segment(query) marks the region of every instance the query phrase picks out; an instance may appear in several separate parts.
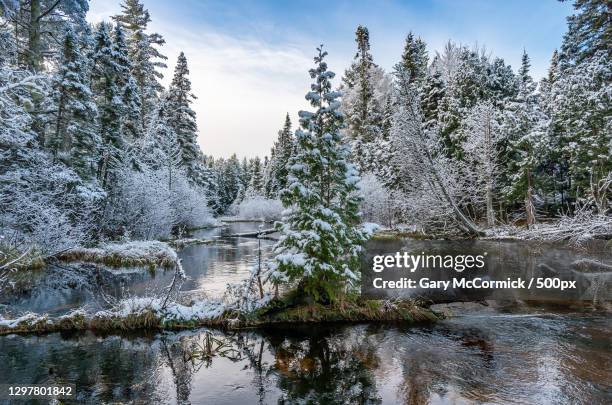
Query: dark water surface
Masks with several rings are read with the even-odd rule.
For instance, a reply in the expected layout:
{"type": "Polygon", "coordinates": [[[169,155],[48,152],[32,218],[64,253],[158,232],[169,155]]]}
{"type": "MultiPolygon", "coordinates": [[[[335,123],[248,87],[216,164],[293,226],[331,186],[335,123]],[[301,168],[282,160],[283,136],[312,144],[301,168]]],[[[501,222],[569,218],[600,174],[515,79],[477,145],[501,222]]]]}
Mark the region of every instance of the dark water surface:
{"type": "MultiPolygon", "coordinates": [[[[404,327],[393,325],[339,325],[272,328],[226,333],[204,329],[174,333],[123,335],[99,335],[89,332],[17,336],[0,336],[0,383],[75,383],[79,396],[71,403],[183,403],[206,404],[301,403],[325,404],[356,403],[461,404],[465,403],[576,404],[607,404],[612,402],[612,326],[608,312],[587,310],[571,311],[538,306],[495,309],[485,306],[461,312],[457,317],[435,324],[404,327]]],[[[25,284],[17,297],[1,296],[1,312],[17,314],[27,310],[58,315],[86,304],[92,309],[105,306],[110,298],[137,294],[146,295],[167,285],[173,272],[159,270],[153,273],[136,269],[113,270],[94,266],[45,269],[36,276],[37,283],[25,284]]],[[[180,254],[188,279],[181,288],[185,296],[221,296],[226,284],[243,279],[257,259],[258,240],[223,236],[256,229],[257,224],[235,223],[226,227],[201,231],[195,237],[216,239],[215,244],[186,247],[180,254]]],[[[561,264],[588,255],[558,248],[527,247],[521,242],[504,242],[504,252],[520,257],[531,252],[551,268],[560,268],[561,264]]],[[[273,242],[263,240],[261,244],[262,256],[268,256],[273,242]]]]}
{"type": "Polygon", "coordinates": [[[531,313],[488,313],[465,315],[434,325],[405,328],[388,325],[367,325],[271,329],[226,334],[204,330],[146,336],[97,336],[90,332],[64,335],[58,333],[42,336],[6,336],[0,338],[0,381],[11,383],[76,383],[78,395],[76,403],[99,403],[121,401],[140,403],[245,404],[262,403],[410,403],[455,403],[610,404],[611,386],[610,321],[605,315],[592,313],[556,313],[538,311],[531,313]]]}

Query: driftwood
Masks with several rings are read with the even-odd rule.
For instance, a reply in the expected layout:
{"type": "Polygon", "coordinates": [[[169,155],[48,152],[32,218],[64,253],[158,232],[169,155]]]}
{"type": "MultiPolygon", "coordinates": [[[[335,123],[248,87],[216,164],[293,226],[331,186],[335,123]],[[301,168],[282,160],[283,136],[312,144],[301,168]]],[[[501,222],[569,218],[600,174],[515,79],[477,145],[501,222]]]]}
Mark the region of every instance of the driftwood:
{"type": "Polygon", "coordinates": [[[249,232],[232,234],[227,236],[228,237],[253,237],[257,238],[262,236],[276,232],[278,231],[272,227],[271,229],[267,229],[258,231],[249,232]]]}

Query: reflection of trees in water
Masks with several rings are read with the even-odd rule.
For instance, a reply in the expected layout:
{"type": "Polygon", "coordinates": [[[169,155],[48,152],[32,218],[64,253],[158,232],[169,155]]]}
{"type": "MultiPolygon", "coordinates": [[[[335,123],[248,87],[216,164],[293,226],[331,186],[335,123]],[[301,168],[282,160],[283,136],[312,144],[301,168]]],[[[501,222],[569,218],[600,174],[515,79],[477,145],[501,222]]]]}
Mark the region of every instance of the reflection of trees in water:
{"type": "Polygon", "coordinates": [[[53,334],[42,336],[16,336],[11,339],[0,339],[0,349],[2,365],[0,369],[0,381],[24,384],[54,384],[71,383],[76,384],[78,397],[76,403],[103,403],[119,401],[127,402],[141,400],[149,402],[155,402],[159,393],[156,389],[161,378],[156,367],[157,360],[156,351],[151,346],[153,340],[145,338],[131,338],[112,336],[101,338],[90,332],[85,333],[53,334]]]}
{"type": "Polygon", "coordinates": [[[162,340],[162,350],[172,373],[179,403],[189,403],[192,376],[202,367],[213,367],[215,357],[223,357],[235,362],[247,362],[243,370],[249,369],[253,374],[252,383],[260,403],[265,403],[267,394],[273,382],[284,392],[279,402],[304,402],[335,404],[340,403],[380,403],[372,371],[378,367],[379,363],[375,346],[363,336],[323,333],[299,333],[292,336],[274,333],[262,335],[254,332],[244,332],[223,335],[207,332],[192,336],[184,336],[171,342],[162,340]]]}
{"type": "Polygon", "coordinates": [[[402,379],[397,392],[398,400],[407,404],[427,404],[437,397],[452,400],[453,395],[476,401],[492,401],[495,397],[495,392],[503,386],[503,382],[492,383],[490,377],[495,371],[496,365],[494,355],[493,341],[485,332],[476,328],[443,329],[436,325],[435,329],[410,328],[393,330],[382,329],[378,339],[384,340],[386,346],[397,348],[392,354],[393,362],[400,365],[402,379]]]}
{"type": "Polygon", "coordinates": [[[377,348],[365,335],[304,331],[293,336],[270,336],[270,348],[274,355],[278,387],[284,391],[284,396],[278,402],[291,402],[326,403],[332,404],[339,403],[361,404],[381,402],[372,372],[379,367],[379,359],[376,353],[377,348]]]}

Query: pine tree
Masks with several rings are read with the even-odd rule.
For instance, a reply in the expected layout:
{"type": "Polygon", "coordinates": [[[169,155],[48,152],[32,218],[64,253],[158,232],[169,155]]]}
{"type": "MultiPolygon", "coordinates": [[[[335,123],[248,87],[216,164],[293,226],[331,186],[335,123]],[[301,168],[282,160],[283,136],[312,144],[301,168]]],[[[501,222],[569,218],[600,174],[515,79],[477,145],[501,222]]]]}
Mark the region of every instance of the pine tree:
{"type": "Polygon", "coordinates": [[[506,105],[504,116],[505,133],[509,143],[507,154],[508,164],[507,171],[512,174],[510,180],[510,185],[506,187],[506,195],[513,201],[523,198],[527,225],[531,226],[536,222],[534,199],[536,184],[536,170],[541,162],[541,157],[545,154],[547,143],[545,136],[546,119],[539,106],[535,93],[536,86],[529,73],[530,63],[528,55],[524,52],[522,58],[522,63],[518,73],[519,89],[517,97],[506,105]]]}
{"type": "Polygon", "coordinates": [[[53,61],[62,51],[61,39],[66,29],[70,27],[77,33],[81,32],[87,25],[85,15],[89,8],[88,0],[59,1],[55,0],[29,0],[25,1],[0,1],[0,15],[10,25],[15,27],[13,41],[16,46],[20,65],[32,71],[38,72],[46,69],[48,65],[44,62],[53,61]]]}
{"type": "Polygon", "coordinates": [[[262,196],[264,193],[263,172],[263,168],[261,160],[259,157],[254,157],[250,162],[249,168],[250,174],[250,181],[246,191],[246,196],[251,198],[257,196],[262,196]]]}
{"type": "Polygon", "coordinates": [[[405,43],[404,50],[402,54],[400,62],[396,64],[394,68],[395,74],[398,78],[405,78],[411,83],[421,83],[425,78],[427,73],[428,57],[425,42],[418,38],[415,39],[413,33],[410,31],[406,38],[405,43]]]}
{"type": "Polygon", "coordinates": [[[121,97],[119,78],[120,74],[107,24],[100,23],[94,37],[94,44],[92,55],[91,87],[94,92],[99,116],[99,132],[102,142],[100,146],[101,154],[97,173],[102,187],[106,187],[108,182],[112,180],[113,175],[123,161],[126,143],[121,132],[121,116],[125,109],[121,97]]]}
{"type": "Polygon", "coordinates": [[[436,126],[438,120],[440,105],[444,97],[445,91],[445,84],[442,79],[442,74],[438,69],[434,69],[431,73],[427,75],[423,86],[422,97],[422,102],[421,102],[424,120],[424,124],[426,128],[430,129],[436,126]]]}
{"type": "Polygon", "coordinates": [[[383,136],[384,104],[381,102],[386,100],[386,95],[382,95],[382,100],[376,97],[376,86],[385,79],[384,71],[374,63],[370,52],[369,33],[367,28],[360,25],[356,31],[357,52],[350,68],[345,72],[342,104],[342,108],[347,122],[347,132],[352,140],[352,152],[355,161],[362,171],[374,171],[376,162],[371,144],[383,136]]]}
{"type": "Polygon", "coordinates": [[[358,256],[366,236],[357,226],[359,220],[358,207],[359,200],[355,192],[359,176],[355,167],[348,162],[349,152],[344,145],[340,132],[343,117],[339,111],[338,93],[332,90],[331,80],[335,75],[328,70],[324,59],[327,54],[321,46],[315,59],[315,68],[310,70],[310,75],[314,82],[306,97],[314,108],[314,112],[299,111],[301,130],[296,131],[297,153],[290,161],[289,185],[281,193],[281,198],[287,212],[279,226],[281,237],[275,248],[276,255],[271,267],[276,280],[284,278],[291,282],[299,282],[299,286],[313,301],[330,302],[337,300],[343,289],[358,279],[357,271],[359,267],[358,256]]]}
{"type": "Polygon", "coordinates": [[[270,167],[269,174],[269,186],[267,191],[269,198],[276,198],[280,190],[284,189],[287,184],[288,169],[287,165],[293,153],[295,143],[293,137],[291,129],[292,124],[288,113],[287,113],[283,128],[278,133],[278,137],[272,149],[269,167],[270,167]]]}
{"type": "Polygon", "coordinates": [[[87,64],[79,50],[77,37],[70,27],[66,32],[63,41],[62,61],[58,72],[54,78],[53,93],[57,108],[53,132],[49,137],[48,144],[54,155],[74,168],[77,173],[85,180],[91,180],[95,177],[99,155],[99,146],[101,141],[95,127],[97,110],[88,82],[87,64]]]}
{"type": "Polygon", "coordinates": [[[609,119],[610,104],[609,97],[612,78],[612,66],[609,47],[612,30],[611,10],[609,2],[601,0],[578,0],[574,2],[575,14],[568,18],[568,30],[563,40],[561,51],[558,56],[558,71],[551,89],[550,113],[552,117],[551,129],[558,143],[562,162],[568,162],[567,179],[567,187],[574,202],[588,199],[602,214],[608,209],[610,192],[607,179],[612,169],[611,149],[612,141],[612,125],[609,119]]]}
{"type": "Polygon", "coordinates": [[[578,64],[585,60],[593,57],[600,52],[610,57],[610,44],[612,41],[612,6],[608,0],[574,0],[574,9],[577,12],[568,18],[568,30],[564,37],[560,57],[561,63],[566,65],[574,63],[578,64]]]}
{"type": "Polygon", "coordinates": [[[192,180],[197,181],[199,168],[198,157],[199,147],[197,143],[197,132],[196,115],[190,105],[195,97],[191,92],[191,83],[188,77],[189,72],[185,55],[182,51],[178,58],[174,76],[169,89],[169,123],[173,128],[178,138],[179,143],[181,147],[182,165],[185,169],[187,174],[192,180]]]}
{"type": "Polygon", "coordinates": [[[163,77],[159,70],[167,67],[163,60],[168,59],[156,49],[165,43],[163,37],[156,33],[146,33],[147,26],[151,19],[148,11],[139,0],[127,0],[121,5],[122,13],[112,18],[128,32],[128,41],[129,57],[132,63],[132,73],[138,87],[141,103],[141,127],[146,127],[147,117],[152,111],[160,93],[164,90],[160,81],[163,77]]]}
{"type": "Polygon", "coordinates": [[[133,141],[141,137],[142,133],[142,128],[140,124],[141,102],[136,81],[132,74],[132,64],[129,58],[128,49],[124,32],[120,24],[115,24],[112,47],[112,58],[116,71],[116,80],[119,88],[122,106],[120,121],[121,133],[124,138],[129,141],[133,141]]]}

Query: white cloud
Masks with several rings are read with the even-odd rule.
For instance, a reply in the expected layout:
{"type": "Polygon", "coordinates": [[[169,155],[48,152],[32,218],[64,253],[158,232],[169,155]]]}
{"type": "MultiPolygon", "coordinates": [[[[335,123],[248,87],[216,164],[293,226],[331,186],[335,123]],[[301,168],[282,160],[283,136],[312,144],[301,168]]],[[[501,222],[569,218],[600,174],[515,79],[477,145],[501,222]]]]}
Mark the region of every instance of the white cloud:
{"type": "MultiPolygon", "coordinates": [[[[164,73],[164,84],[169,84],[178,54],[183,51],[187,57],[194,94],[199,98],[194,101],[193,107],[197,114],[200,145],[204,153],[215,156],[228,156],[235,152],[240,156],[267,155],[284,121],[285,114],[289,111],[295,125],[297,121],[297,111],[307,107],[304,97],[310,82],[307,71],[312,66],[312,58],[295,45],[272,46],[250,38],[236,38],[213,32],[202,26],[194,30],[186,30],[176,26],[167,26],[154,20],[150,27],[152,32],[159,32],[167,40],[161,51],[168,57],[168,68],[164,73]]],[[[99,22],[118,12],[120,7],[94,2],[87,19],[92,22],[99,22]]]]}

